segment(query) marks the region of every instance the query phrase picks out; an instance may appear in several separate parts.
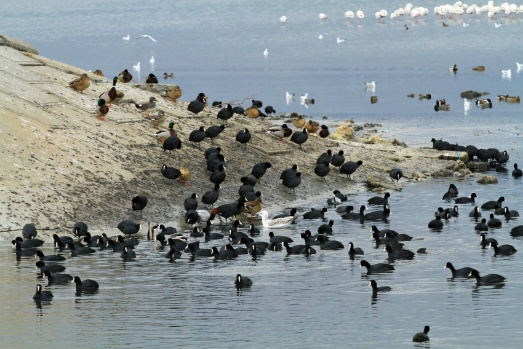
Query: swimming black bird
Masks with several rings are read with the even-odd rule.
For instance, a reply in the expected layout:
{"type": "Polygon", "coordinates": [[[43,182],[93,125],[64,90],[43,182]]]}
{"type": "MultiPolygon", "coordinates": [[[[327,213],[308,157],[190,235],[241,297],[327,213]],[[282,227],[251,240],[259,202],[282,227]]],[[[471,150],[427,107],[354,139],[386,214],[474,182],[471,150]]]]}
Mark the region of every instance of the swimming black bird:
{"type": "Polygon", "coordinates": [[[443,195],[442,200],[451,200],[452,198],[456,198],[458,194],[458,190],[456,186],[455,185],[451,183],[446,193],[443,195]]]}
{"type": "Polygon", "coordinates": [[[146,196],[142,195],[139,195],[132,198],[132,210],[135,211],[140,211],[140,216],[142,216],[142,212],[143,210],[146,206],[148,202],[148,198],[146,196]]]}
{"type": "Polygon", "coordinates": [[[388,204],[388,200],[390,197],[390,193],[388,192],[386,192],[383,197],[377,196],[368,199],[368,203],[371,205],[380,205],[380,206],[388,204]]]}
{"type": "Polygon", "coordinates": [[[401,169],[399,169],[395,168],[395,169],[390,170],[389,175],[393,182],[395,179],[397,182],[397,184],[402,177],[403,177],[403,173],[401,169]]]}
{"type": "Polygon", "coordinates": [[[223,120],[227,125],[227,120],[231,118],[233,116],[234,112],[232,106],[229,104],[227,104],[227,107],[223,108],[218,112],[217,117],[217,118],[223,120]]]}
{"type": "Polygon", "coordinates": [[[519,170],[518,166],[516,162],[514,165],[514,170],[512,172],[512,176],[516,178],[522,177],[523,176],[523,172],[520,168],[519,170]]]}
{"type": "Polygon", "coordinates": [[[207,128],[206,133],[206,137],[210,138],[212,143],[214,142],[214,138],[218,137],[219,134],[224,130],[226,126],[224,125],[218,125],[220,126],[215,125],[207,128]]]}
{"type": "Polygon", "coordinates": [[[236,141],[244,145],[245,149],[247,144],[251,139],[252,135],[251,134],[247,128],[243,128],[245,129],[239,131],[236,135],[236,141]]]}
{"type": "Polygon", "coordinates": [[[425,326],[423,332],[416,333],[413,337],[413,342],[425,342],[429,341],[428,332],[430,331],[430,327],[429,326],[425,326]]]}
{"type": "Polygon", "coordinates": [[[136,234],[140,230],[141,226],[140,224],[136,224],[134,221],[128,220],[124,220],[119,223],[117,227],[124,235],[129,235],[136,234]]]}
{"type": "Polygon", "coordinates": [[[223,105],[222,101],[213,101],[212,103],[212,107],[215,107],[222,108],[222,103],[223,105]]]}
{"type": "Polygon", "coordinates": [[[190,135],[189,136],[189,141],[191,142],[198,143],[198,147],[201,147],[201,143],[206,137],[206,132],[204,126],[200,126],[199,129],[191,131],[190,135]]]}
{"type": "Polygon", "coordinates": [[[348,179],[351,180],[350,175],[354,173],[362,164],[362,161],[360,160],[356,162],[350,161],[348,161],[341,166],[340,169],[340,173],[342,174],[346,174],[348,179]]]}
{"type": "Polygon", "coordinates": [[[475,198],[477,198],[477,197],[476,193],[472,193],[470,197],[461,197],[454,199],[455,203],[458,204],[474,203],[475,202],[475,198]]]}

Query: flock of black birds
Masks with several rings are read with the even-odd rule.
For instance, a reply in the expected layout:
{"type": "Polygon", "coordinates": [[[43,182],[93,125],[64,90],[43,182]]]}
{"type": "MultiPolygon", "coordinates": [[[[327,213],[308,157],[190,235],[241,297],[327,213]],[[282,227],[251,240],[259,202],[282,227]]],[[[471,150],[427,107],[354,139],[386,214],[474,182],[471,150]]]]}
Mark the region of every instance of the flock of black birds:
{"type": "MultiPolygon", "coordinates": [[[[69,254],[71,258],[90,255],[96,253],[96,249],[103,250],[111,250],[118,253],[125,260],[134,259],[136,255],[132,248],[140,241],[132,237],[124,240],[124,236],[130,236],[139,232],[140,225],[129,220],[125,220],[119,223],[118,228],[124,235],[109,237],[105,234],[93,236],[89,233],[87,224],[80,222],[75,223],[72,230],[72,236],[53,234],[53,254],[45,254],[43,250],[44,240],[37,238],[38,234],[36,226],[30,222],[22,227],[22,236],[16,237],[12,242],[14,254],[18,260],[36,257],[37,278],[48,281],[46,287],[55,286],[59,288],[63,285],[74,283],[77,297],[84,293],[93,294],[99,291],[99,285],[97,281],[90,279],[85,279],[65,273],[66,268],[62,263],[67,259],[64,255],[69,254]]],[[[37,283],[33,298],[37,306],[41,306],[43,301],[51,301],[54,296],[52,292],[44,289],[41,283],[37,283]]],[[[146,206],[146,197],[135,197],[132,201],[133,210],[146,206]]]]}

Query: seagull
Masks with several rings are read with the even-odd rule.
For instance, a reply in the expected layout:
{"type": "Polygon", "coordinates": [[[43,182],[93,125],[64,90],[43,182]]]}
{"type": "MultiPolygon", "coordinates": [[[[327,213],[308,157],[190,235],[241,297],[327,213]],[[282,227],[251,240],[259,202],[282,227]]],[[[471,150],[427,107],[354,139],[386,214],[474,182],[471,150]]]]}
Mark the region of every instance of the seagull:
{"type": "Polygon", "coordinates": [[[517,62],[516,61],[517,70],[518,72],[522,70],[523,68],[523,64],[521,64],[517,62]]]}
{"type": "Polygon", "coordinates": [[[141,63],[139,62],[135,65],[133,65],[133,71],[140,72],[141,69],[140,66],[141,63]]]}
{"type": "Polygon", "coordinates": [[[511,69],[507,69],[509,70],[501,70],[502,77],[505,78],[509,78],[510,80],[511,76],[511,69]]]}
{"type": "Polygon", "coordinates": [[[320,13],[319,15],[319,19],[322,20],[323,20],[327,19],[327,15],[323,13],[320,13]]]}
{"type": "Polygon", "coordinates": [[[329,34],[325,33],[322,33],[324,34],[319,34],[319,38],[318,36],[319,39],[323,39],[325,35],[326,36],[329,34]]]}
{"type": "Polygon", "coordinates": [[[287,17],[285,16],[281,16],[280,19],[281,24],[282,23],[286,23],[287,21],[287,17]]]}
{"type": "Polygon", "coordinates": [[[467,23],[463,22],[463,26],[464,28],[469,26],[469,23],[467,23]]]}
{"type": "Polygon", "coordinates": [[[351,19],[354,18],[354,14],[353,11],[348,10],[348,12],[347,10],[344,14],[345,18],[351,19]]]}
{"type": "Polygon", "coordinates": [[[262,225],[266,228],[283,228],[288,226],[292,224],[296,219],[294,216],[288,216],[281,218],[269,219],[267,211],[261,211],[257,213],[262,217],[262,225]]]}
{"type": "Polygon", "coordinates": [[[503,25],[500,23],[501,24],[495,23],[494,23],[495,28],[498,28],[503,25]]]}
{"type": "Polygon", "coordinates": [[[130,35],[128,34],[125,36],[121,38],[125,41],[129,41],[130,39],[130,35]]]}
{"type": "Polygon", "coordinates": [[[153,55],[149,61],[151,65],[154,65],[155,61],[154,57],[153,55]]]}
{"type": "Polygon", "coordinates": [[[356,16],[360,19],[363,19],[364,18],[364,14],[363,11],[359,10],[356,12],[356,16]]]}
{"type": "Polygon", "coordinates": [[[287,91],[286,94],[286,104],[290,104],[290,103],[294,102],[295,96],[295,95],[293,92],[292,94],[287,91]]]}
{"type": "Polygon", "coordinates": [[[147,38],[151,40],[156,43],[158,41],[151,36],[149,35],[141,35],[136,38],[138,39],[143,38],[147,38]]]}
{"type": "Polygon", "coordinates": [[[464,99],[464,114],[467,115],[469,110],[470,110],[471,106],[471,101],[467,99],[464,99]]]}
{"type": "Polygon", "coordinates": [[[337,42],[338,44],[344,42],[345,40],[345,39],[338,37],[337,38],[337,42]]]}
{"type": "Polygon", "coordinates": [[[365,82],[365,85],[367,89],[375,89],[376,86],[375,81],[371,81],[373,82],[365,82]]]}
{"type": "Polygon", "coordinates": [[[267,58],[269,54],[268,51],[268,49],[266,48],[263,53],[263,55],[267,58]]]}

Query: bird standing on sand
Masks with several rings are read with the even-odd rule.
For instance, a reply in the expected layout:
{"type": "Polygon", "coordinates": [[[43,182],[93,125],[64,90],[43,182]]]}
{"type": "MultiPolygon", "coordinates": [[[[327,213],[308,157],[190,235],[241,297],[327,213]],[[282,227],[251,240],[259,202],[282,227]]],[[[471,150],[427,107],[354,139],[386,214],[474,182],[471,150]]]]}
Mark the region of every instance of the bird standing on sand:
{"type": "Polygon", "coordinates": [[[308,139],[308,132],[306,128],[303,128],[302,132],[294,132],[292,135],[290,140],[295,143],[298,144],[300,149],[302,149],[302,144],[306,142],[308,139]]]}
{"type": "Polygon", "coordinates": [[[189,141],[192,142],[198,143],[198,147],[200,148],[201,146],[201,142],[206,138],[206,134],[204,126],[201,126],[199,129],[195,130],[192,131],[189,136],[189,141]]]}
{"type": "Polygon", "coordinates": [[[231,118],[234,114],[234,112],[232,106],[229,104],[228,103],[226,107],[221,109],[217,114],[217,118],[223,120],[227,125],[227,120],[231,118]]]}
{"type": "Polygon", "coordinates": [[[208,127],[206,131],[206,137],[211,139],[211,143],[215,142],[214,141],[214,138],[218,137],[219,134],[224,130],[226,126],[225,125],[221,125],[217,126],[218,125],[214,125],[209,127],[208,127]]]}
{"type": "Polygon", "coordinates": [[[107,104],[108,102],[109,106],[107,107],[111,108],[112,106],[111,107],[112,102],[116,100],[118,98],[118,94],[116,88],[116,84],[119,78],[115,76],[113,79],[113,84],[111,88],[107,91],[99,95],[98,99],[104,99],[107,104]]]}
{"type": "Polygon", "coordinates": [[[247,128],[244,129],[239,131],[236,135],[236,141],[244,145],[245,149],[247,144],[251,139],[251,134],[247,128]]]}
{"type": "Polygon", "coordinates": [[[344,152],[345,151],[341,150],[336,154],[332,155],[331,165],[335,167],[340,167],[345,163],[345,159],[344,152]]]}
{"type": "Polygon", "coordinates": [[[328,126],[324,125],[321,125],[321,128],[318,134],[321,138],[327,138],[330,134],[330,130],[329,132],[328,126]]]}
{"type": "Polygon", "coordinates": [[[106,101],[103,99],[99,99],[98,102],[98,106],[96,110],[97,112],[98,120],[104,121],[108,121],[106,119],[106,115],[107,115],[109,111],[109,107],[106,105],[106,101]]]}
{"type": "Polygon", "coordinates": [[[170,151],[174,156],[174,150],[178,150],[181,149],[182,144],[180,139],[176,136],[168,136],[170,137],[166,138],[162,145],[163,150],[166,151],[170,151]]]}
{"type": "Polygon", "coordinates": [[[158,84],[158,78],[153,74],[151,73],[146,77],[145,82],[147,84],[148,84],[149,91],[152,91],[154,87],[154,84],[158,84]]]}
{"type": "Polygon", "coordinates": [[[126,69],[125,68],[118,76],[118,80],[123,83],[127,83],[131,81],[132,79],[133,78],[131,73],[126,69]]]}
{"type": "Polygon", "coordinates": [[[293,119],[293,124],[296,128],[301,129],[305,127],[305,124],[308,122],[302,117],[304,116],[300,115],[299,116],[293,119]]]}
{"type": "Polygon", "coordinates": [[[88,88],[90,85],[90,79],[87,74],[83,73],[79,78],[72,80],[74,81],[69,82],[69,87],[82,94],[84,90],[88,88]]]}
{"type": "Polygon", "coordinates": [[[273,128],[270,129],[266,132],[268,133],[279,138],[281,142],[285,142],[284,138],[291,136],[292,132],[292,131],[286,124],[282,124],[282,126],[281,127],[273,128]]]}
{"type": "Polygon", "coordinates": [[[305,128],[309,134],[314,135],[315,135],[318,130],[320,129],[320,126],[318,122],[311,120],[305,124],[305,128]]]}
{"type": "Polygon", "coordinates": [[[291,193],[294,193],[295,188],[299,186],[301,183],[301,172],[296,172],[295,174],[291,174],[287,175],[283,180],[282,178],[282,184],[287,187],[291,189],[291,193]]]}
{"type": "Polygon", "coordinates": [[[171,88],[166,91],[166,95],[170,100],[171,102],[176,103],[177,103],[177,99],[181,97],[182,95],[182,91],[180,87],[176,85],[177,86],[175,86],[171,88]]]}
{"type": "Polygon", "coordinates": [[[167,178],[170,179],[178,179],[178,178],[181,174],[180,170],[173,167],[170,167],[164,164],[163,163],[161,170],[162,175],[167,178]]]}
{"type": "Polygon", "coordinates": [[[389,175],[393,182],[395,180],[396,180],[398,184],[399,180],[399,179],[403,177],[403,173],[401,169],[399,169],[395,168],[395,169],[390,170],[389,175]]]}
{"type": "Polygon", "coordinates": [[[190,102],[188,106],[188,111],[192,112],[193,113],[197,116],[200,112],[204,110],[207,104],[207,100],[204,94],[200,93],[196,98],[196,99],[190,102]]]}
{"type": "Polygon", "coordinates": [[[142,216],[142,212],[143,210],[146,206],[148,202],[148,198],[146,196],[142,195],[139,195],[132,198],[132,210],[135,211],[140,211],[140,217],[142,216]]]}
{"type": "Polygon", "coordinates": [[[149,102],[141,103],[134,103],[135,107],[143,112],[144,112],[144,114],[148,116],[149,115],[149,111],[154,109],[155,107],[156,109],[156,101],[157,101],[155,97],[150,97],[149,100],[149,102]]]}
{"type": "Polygon", "coordinates": [[[265,109],[265,113],[270,116],[271,115],[276,113],[276,112],[272,106],[266,106],[265,109]]]}
{"type": "Polygon", "coordinates": [[[343,164],[340,168],[340,173],[345,174],[346,174],[348,179],[351,180],[351,179],[350,175],[354,173],[362,164],[362,162],[361,160],[356,162],[350,161],[349,161],[343,164]]]}

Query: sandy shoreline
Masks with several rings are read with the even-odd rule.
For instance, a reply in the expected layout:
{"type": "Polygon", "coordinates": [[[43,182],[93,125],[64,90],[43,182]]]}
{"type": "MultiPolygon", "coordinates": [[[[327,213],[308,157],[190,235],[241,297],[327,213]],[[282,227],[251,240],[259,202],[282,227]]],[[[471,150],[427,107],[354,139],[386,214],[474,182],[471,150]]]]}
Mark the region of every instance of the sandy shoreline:
{"type": "MultiPolygon", "coordinates": [[[[97,97],[111,86],[101,78],[77,68],[7,46],[0,46],[0,61],[4,74],[0,75],[0,101],[3,124],[0,133],[2,148],[0,159],[6,165],[0,177],[0,239],[8,240],[20,235],[24,223],[35,223],[42,238],[47,239],[54,233],[70,234],[74,222],[85,221],[93,232],[105,231],[110,235],[119,233],[116,227],[121,220],[133,219],[143,224],[171,222],[181,230],[189,228],[180,219],[184,215],[183,200],[193,192],[200,196],[212,187],[202,151],[212,144],[206,139],[200,149],[187,141],[190,132],[198,127],[222,124],[215,116],[219,109],[212,108],[196,117],[187,111],[187,103],[196,96],[182,96],[178,103],[173,103],[158,93],[128,84],[117,84],[117,89],[126,93],[124,98],[145,102],[151,95],[156,97],[158,106],[167,116],[163,128],[172,120],[183,145],[174,157],[163,151],[153,135],[156,130],[132,104],[114,105],[104,122],[98,121],[95,112],[97,97]],[[187,187],[166,179],[159,173],[163,163],[179,168],[183,165],[191,170],[192,176],[187,187]],[[90,74],[91,85],[82,95],[68,88],[68,83],[82,73],[90,74]],[[149,196],[149,202],[141,220],[139,214],[130,210],[132,197],[139,194],[149,196]]],[[[264,132],[274,124],[267,120],[234,116],[223,133],[214,141],[214,146],[220,146],[228,162],[226,181],[222,185],[218,206],[236,200],[241,177],[247,175],[255,163],[269,161],[274,167],[255,188],[263,193],[264,208],[270,212],[291,206],[304,206],[330,196],[335,188],[345,193],[361,192],[368,189],[367,182],[371,179],[389,190],[399,189],[407,183],[429,177],[440,170],[454,165],[454,161],[440,159],[437,151],[396,146],[389,143],[367,144],[357,141],[346,142],[310,137],[301,150],[293,143],[283,143],[264,132]],[[362,160],[364,165],[354,174],[354,182],[332,170],[323,182],[313,171],[317,157],[329,148],[334,153],[344,149],[346,160],[362,160]],[[280,171],[297,163],[303,173],[303,181],[294,196],[279,182],[280,171]],[[245,152],[235,141],[235,134],[245,126],[254,135],[245,152]],[[393,185],[388,175],[389,169],[400,167],[406,176],[398,185],[393,185]]],[[[368,137],[365,129],[358,136],[368,137]]]]}

